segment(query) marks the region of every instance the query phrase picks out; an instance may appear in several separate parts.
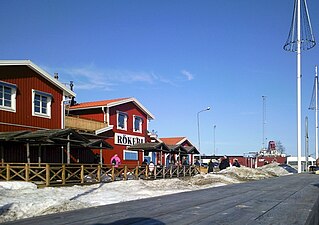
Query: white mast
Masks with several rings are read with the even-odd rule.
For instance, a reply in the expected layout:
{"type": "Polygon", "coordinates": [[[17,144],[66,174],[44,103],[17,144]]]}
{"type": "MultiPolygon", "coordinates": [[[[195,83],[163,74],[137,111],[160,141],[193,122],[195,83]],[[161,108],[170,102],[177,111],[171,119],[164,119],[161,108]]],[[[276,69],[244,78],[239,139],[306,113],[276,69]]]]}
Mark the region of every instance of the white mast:
{"type": "Polygon", "coordinates": [[[317,160],[318,158],[318,81],[317,64],[315,67],[315,76],[313,90],[311,100],[309,107],[310,110],[315,110],[315,156],[317,160]]]}
{"type": "Polygon", "coordinates": [[[316,150],[315,155],[317,160],[318,158],[318,81],[317,64],[315,67],[315,121],[316,125],[315,134],[315,152],[316,150]]]}
{"type": "Polygon", "coordinates": [[[312,31],[306,0],[295,0],[295,2],[292,22],[288,38],[283,48],[288,51],[292,51],[297,53],[297,147],[298,169],[298,173],[301,173],[301,154],[302,148],[301,125],[301,76],[302,78],[301,69],[301,50],[306,50],[310,49],[316,45],[312,31]]]}
{"type": "Polygon", "coordinates": [[[298,167],[298,173],[301,173],[301,154],[302,148],[301,143],[302,139],[301,134],[301,31],[301,27],[300,4],[300,0],[297,0],[297,147],[298,167]]]}

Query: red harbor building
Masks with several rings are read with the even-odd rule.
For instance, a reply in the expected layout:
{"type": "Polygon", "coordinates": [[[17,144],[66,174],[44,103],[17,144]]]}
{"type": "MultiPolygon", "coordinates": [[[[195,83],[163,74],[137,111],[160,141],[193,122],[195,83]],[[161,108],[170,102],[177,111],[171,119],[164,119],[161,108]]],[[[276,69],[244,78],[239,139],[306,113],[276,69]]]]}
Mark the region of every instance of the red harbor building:
{"type": "Polygon", "coordinates": [[[65,104],[70,98],[75,97],[75,93],[68,88],[58,80],[29,60],[0,60],[0,132],[9,131],[54,129],[63,129],[65,126],[65,104]]]}
{"type": "Polygon", "coordinates": [[[187,137],[161,137],[163,138],[159,138],[159,141],[164,143],[170,148],[171,152],[170,154],[166,154],[165,160],[165,164],[167,165],[171,164],[175,164],[176,162],[180,164],[183,163],[183,157],[185,161],[186,159],[186,164],[191,165],[194,163],[194,154],[199,154],[199,152],[197,149],[191,142],[187,137]]]}
{"type": "MultiPolygon", "coordinates": [[[[71,129],[65,129],[67,123],[71,123],[65,115],[66,109],[70,103],[72,98],[76,96],[72,90],[58,80],[58,74],[53,77],[47,72],[29,60],[0,60],[0,140],[1,162],[26,162],[30,163],[53,162],[66,163],[77,162],[92,162],[94,158],[91,148],[112,148],[107,143],[94,136],[83,135],[71,129]]],[[[105,126],[102,122],[99,127],[105,126]]]]}
{"type": "Polygon", "coordinates": [[[143,161],[145,155],[143,151],[130,150],[129,147],[138,144],[150,142],[150,139],[148,131],[148,127],[149,121],[155,118],[153,114],[140,103],[137,99],[131,97],[129,98],[122,98],[90,102],[86,102],[74,105],[69,108],[69,117],[97,121],[105,124],[105,127],[94,130],[94,134],[105,138],[106,142],[113,146],[113,150],[103,151],[103,162],[109,164],[111,158],[114,154],[118,154],[123,164],[133,164],[135,165],[143,161]]]}

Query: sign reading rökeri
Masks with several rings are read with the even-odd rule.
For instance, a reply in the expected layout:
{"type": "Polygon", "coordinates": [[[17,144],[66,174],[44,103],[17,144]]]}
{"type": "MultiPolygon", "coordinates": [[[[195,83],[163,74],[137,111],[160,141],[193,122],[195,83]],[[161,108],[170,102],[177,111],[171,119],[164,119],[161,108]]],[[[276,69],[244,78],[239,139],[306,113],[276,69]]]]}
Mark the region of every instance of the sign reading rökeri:
{"type": "Polygon", "coordinates": [[[134,145],[140,143],[145,143],[145,137],[130,135],[125,134],[115,133],[114,138],[114,144],[121,145],[125,145],[129,146],[134,145]]]}

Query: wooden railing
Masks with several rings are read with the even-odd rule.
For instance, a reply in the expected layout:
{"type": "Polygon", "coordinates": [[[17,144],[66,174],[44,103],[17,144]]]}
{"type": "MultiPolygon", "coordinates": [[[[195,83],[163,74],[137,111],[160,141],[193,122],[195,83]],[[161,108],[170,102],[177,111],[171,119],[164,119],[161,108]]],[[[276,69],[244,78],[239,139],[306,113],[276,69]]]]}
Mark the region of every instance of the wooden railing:
{"type": "Polygon", "coordinates": [[[81,118],[72,116],[66,116],[65,119],[65,127],[67,128],[71,128],[77,130],[89,132],[93,132],[93,131],[107,127],[107,123],[100,122],[92,120],[86,119],[81,118]]]}
{"type": "Polygon", "coordinates": [[[110,182],[118,180],[147,179],[161,179],[177,177],[193,176],[200,173],[200,168],[195,166],[172,166],[168,167],[162,166],[156,166],[152,172],[148,166],[141,167],[141,166],[122,165],[119,167],[115,167],[112,165],[102,164],[104,165],[96,164],[57,164],[33,163],[29,164],[9,163],[2,163],[0,166],[0,181],[23,181],[32,182],[40,186],[50,186],[59,185],[78,184],[91,183],[110,182]]]}

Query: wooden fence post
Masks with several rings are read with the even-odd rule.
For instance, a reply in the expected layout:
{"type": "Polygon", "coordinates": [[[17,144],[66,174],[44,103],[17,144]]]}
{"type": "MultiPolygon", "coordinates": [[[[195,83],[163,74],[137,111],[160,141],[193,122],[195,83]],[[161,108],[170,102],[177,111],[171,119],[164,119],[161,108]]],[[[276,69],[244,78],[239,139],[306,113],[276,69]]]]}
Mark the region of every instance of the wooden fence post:
{"type": "Polygon", "coordinates": [[[124,180],[127,180],[127,165],[125,165],[124,170],[124,180]]]}
{"type": "Polygon", "coordinates": [[[6,180],[9,181],[10,181],[10,165],[11,164],[7,163],[6,168],[6,180]]]}
{"type": "Polygon", "coordinates": [[[116,180],[115,179],[114,166],[112,166],[112,181],[116,180]]]}
{"type": "Polygon", "coordinates": [[[98,164],[97,169],[97,181],[100,182],[101,182],[101,164],[98,164]]]}
{"type": "Polygon", "coordinates": [[[62,184],[65,185],[66,183],[65,170],[65,164],[62,164],[62,184]]]}
{"type": "Polygon", "coordinates": [[[135,179],[138,179],[139,177],[139,167],[137,164],[135,172],[135,179]]]}
{"type": "Polygon", "coordinates": [[[81,168],[80,176],[81,182],[82,183],[84,183],[84,166],[82,163],[81,168]]]}
{"type": "Polygon", "coordinates": [[[165,179],[166,171],[166,166],[164,164],[163,169],[163,179],[165,179]]]}
{"type": "Polygon", "coordinates": [[[29,175],[30,169],[29,168],[29,164],[25,164],[25,181],[27,181],[28,183],[29,179],[29,175]]]}
{"type": "Polygon", "coordinates": [[[50,165],[48,164],[46,164],[46,186],[49,186],[50,184],[50,165]]]}
{"type": "Polygon", "coordinates": [[[149,176],[149,174],[148,170],[149,172],[148,164],[145,169],[145,176],[147,180],[149,176]]]}

